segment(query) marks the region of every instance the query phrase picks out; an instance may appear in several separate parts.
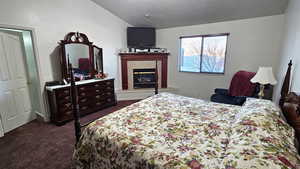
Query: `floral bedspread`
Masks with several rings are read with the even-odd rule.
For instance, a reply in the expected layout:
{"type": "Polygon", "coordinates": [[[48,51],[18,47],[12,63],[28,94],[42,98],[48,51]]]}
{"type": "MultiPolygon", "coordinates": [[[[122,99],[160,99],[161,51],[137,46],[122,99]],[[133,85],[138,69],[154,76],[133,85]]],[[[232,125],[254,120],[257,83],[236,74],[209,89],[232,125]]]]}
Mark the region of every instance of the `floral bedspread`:
{"type": "Polygon", "coordinates": [[[73,158],[73,167],[77,169],[171,169],[200,169],[204,168],[211,169],[286,169],[290,168],[295,169],[300,163],[300,158],[295,147],[294,140],[294,131],[280,116],[278,108],[270,101],[255,99],[248,99],[243,106],[237,106],[214,103],[167,93],[161,93],[161,94],[151,97],[131,105],[104,117],[92,123],[85,129],[74,153],[73,158]]]}

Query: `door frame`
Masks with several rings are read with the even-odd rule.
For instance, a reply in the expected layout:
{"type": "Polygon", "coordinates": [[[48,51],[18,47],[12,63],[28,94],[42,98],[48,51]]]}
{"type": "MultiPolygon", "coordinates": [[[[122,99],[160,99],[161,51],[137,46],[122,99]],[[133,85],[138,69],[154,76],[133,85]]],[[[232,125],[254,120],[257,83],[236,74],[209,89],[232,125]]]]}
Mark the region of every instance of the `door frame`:
{"type": "MultiPolygon", "coordinates": [[[[39,113],[37,110],[34,110],[34,113],[41,117],[44,121],[48,121],[49,120],[47,117],[45,106],[43,91],[44,90],[43,85],[44,80],[42,75],[40,58],[37,46],[37,43],[36,32],[34,28],[28,27],[19,26],[11,25],[0,24],[0,28],[5,29],[17,30],[28,31],[31,33],[32,42],[33,46],[34,58],[36,66],[37,73],[38,87],[39,87],[38,94],[40,99],[38,100],[40,107],[39,113]]],[[[28,67],[26,64],[26,68],[28,71],[28,67]]],[[[0,138],[1,136],[1,130],[0,132],[0,138]]]]}

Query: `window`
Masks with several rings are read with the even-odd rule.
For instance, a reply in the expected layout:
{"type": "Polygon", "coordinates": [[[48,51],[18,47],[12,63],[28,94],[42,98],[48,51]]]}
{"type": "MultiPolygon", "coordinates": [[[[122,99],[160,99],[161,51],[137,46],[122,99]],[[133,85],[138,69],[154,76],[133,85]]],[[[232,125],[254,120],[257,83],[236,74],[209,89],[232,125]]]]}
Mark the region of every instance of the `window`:
{"type": "Polygon", "coordinates": [[[180,46],[181,44],[180,51],[180,71],[188,72],[211,73],[224,73],[225,67],[225,62],[227,43],[227,39],[230,34],[217,34],[219,35],[214,35],[192,36],[180,37],[180,46]]]}

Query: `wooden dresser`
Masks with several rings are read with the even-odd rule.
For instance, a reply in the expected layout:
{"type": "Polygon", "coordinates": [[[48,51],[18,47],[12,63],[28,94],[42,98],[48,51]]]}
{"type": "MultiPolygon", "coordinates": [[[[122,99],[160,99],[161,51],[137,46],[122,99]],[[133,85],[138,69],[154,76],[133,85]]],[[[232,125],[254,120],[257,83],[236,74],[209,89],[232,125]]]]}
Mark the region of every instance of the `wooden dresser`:
{"type": "MultiPolygon", "coordinates": [[[[83,116],[90,113],[95,112],[107,107],[116,105],[116,101],[114,89],[114,79],[107,78],[105,79],[95,79],[76,82],[78,93],[79,101],[78,99],[80,116],[83,116]]],[[[69,121],[73,119],[71,98],[70,93],[70,85],[57,85],[55,86],[48,86],[46,87],[51,114],[51,122],[52,122],[58,125],[62,125],[69,121]]]]}

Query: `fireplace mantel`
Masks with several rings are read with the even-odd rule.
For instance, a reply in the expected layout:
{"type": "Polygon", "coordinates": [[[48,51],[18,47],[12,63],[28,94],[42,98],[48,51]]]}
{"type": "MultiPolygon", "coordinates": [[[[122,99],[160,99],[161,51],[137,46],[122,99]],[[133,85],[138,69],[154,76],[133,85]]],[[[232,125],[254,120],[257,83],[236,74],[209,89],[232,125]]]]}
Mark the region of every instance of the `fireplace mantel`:
{"type": "Polygon", "coordinates": [[[128,61],[154,61],[156,60],[161,61],[161,87],[163,88],[167,88],[167,80],[168,62],[168,57],[169,53],[120,53],[121,61],[122,80],[122,88],[123,90],[127,90],[128,88],[128,72],[127,74],[128,68],[128,61]]]}

